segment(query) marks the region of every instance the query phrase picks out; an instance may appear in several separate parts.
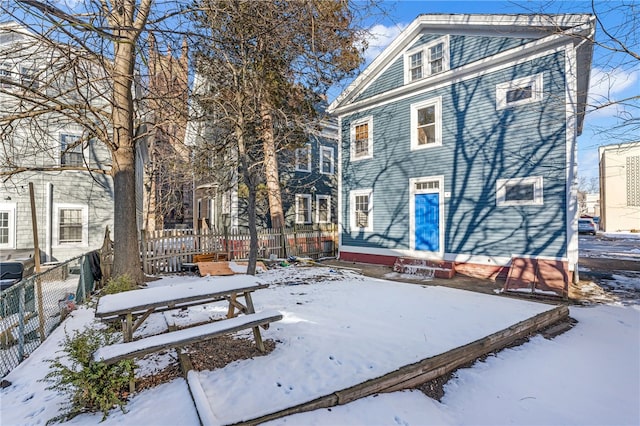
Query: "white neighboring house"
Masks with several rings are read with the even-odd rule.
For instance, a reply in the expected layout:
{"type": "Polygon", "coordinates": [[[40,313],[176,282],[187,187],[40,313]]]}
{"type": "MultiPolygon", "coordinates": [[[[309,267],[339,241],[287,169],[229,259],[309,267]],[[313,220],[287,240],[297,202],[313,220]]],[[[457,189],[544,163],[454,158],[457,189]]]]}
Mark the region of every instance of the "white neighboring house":
{"type": "Polygon", "coordinates": [[[640,230],[640,142],[632,142],[599,147],[600,169],[600,229],[608,232],[640,230]]]}
{"type": "Polygon", "coordinates": [[[0,24],[0,132],[3,147],[0,156],[0,259],[34,250],[30,201],[29,184],[33,185],[39,245],[43,262],[62,261],[100,247],[103,241],[106,225],[113,231],[113,213],[114,191],[113,181],[109,173],[111,158],[108,149],[97,139],[96,134],[109,135],[110,131],[105,118],[109,111],[109,89],[104,83],[104,70],[95,63],[85,59],[79,52],[68,46],[41,42],[36,35],[15,23],[0,24]],[[74,113],[62,108],[60,112],[51,112],[52,106],[78,105],[74,113]]]}

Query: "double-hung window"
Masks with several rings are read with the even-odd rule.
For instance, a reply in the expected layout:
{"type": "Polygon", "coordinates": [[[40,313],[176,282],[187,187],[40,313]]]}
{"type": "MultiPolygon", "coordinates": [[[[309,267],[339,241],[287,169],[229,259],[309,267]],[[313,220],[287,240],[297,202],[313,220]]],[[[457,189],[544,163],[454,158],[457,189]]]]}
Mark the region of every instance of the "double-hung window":
{"type": "Polygon", "coordinates": [[[6,249],[15,248],[15,213],[16,205],[9,203],[0,203],[0,248],[6,249]]]}
{"type": "Polygon", "coordinates": [[[82,209],[69,208],[59,209],[59,243],[77,243],[82,242],[82,232],[83,226],[82,213],[82,209]]]}
{"type": "Polygon", "coordinates": [[[83,158],[82,145],[80,136],[67,134],[61,134],[60,137],[61,142],[60,163],[61,165],[70,166],[83,166],[83,158]]]}
{"type": "Polygon", "coordinates": [[[541,101],[543,98],[543,73],[532,75],[496,85],[496,109],[499,110],[503,109],[541,101]]]}
{"type": "Polygon", "coordinates": [[[529,177],[505,179],[497,179],[496,206],[512,206],[535,205],[543,205],[543,179],[540,175],[533,177],[529,177]]]}
{"type": "Polygon", "coordinates": [[[364,190],[355,190],[350,192],[350,225],[351,231],[373,231],[373,226],[372,189],[366,189],[364,190]]]}
{"type": "Polygon", "coordinates": [[[295,214],[296,220],[294,221],[298,224],[306,224],[311,223],[311,194],[299,194],[295,196],[296,204],[295,202],[296,209],[295,214]]]}
{"type": "Polygon", "coordinates": [[[88,246],[88,209],[86,205],[56,204],[54,207],[54,222],[56,227],[56,231],[54,237],[54,246],[65,246],[69,245],[76,246],[88,246]]]}
{"type": "Polygon", "coordinates": [[[320,146],[320,174],[326,174],[330,175],[334,173],[334,147],[320,146]]]}
{"type": "Polygon", "coordinates": [[[442,101],[441,97],[437,97],[411,105],[411,149],[413,150],[442,145],[442,101]]]}
{"type": "Polygon", "coordinates": [[[417,52],[409,55],[409,63],[410,81],[414,81],[423,78],[423,53],[421,50],[417,52]]]}
{"type": "Polygon", "coordinates": [[[316,223],[329,223],[331,220],[331,196],[327,195],[316,195],[316,223]]]}
{"type": "Polygon", "coordinates": [[[350,152],[352,161],[364,159],[373,157],[373,141],[372,116],[352,122],[351,127],[351,132],[350,130],[351,141],[350,152]]]}
{"type": "Polygon", "coordinates": [[[405,67],[405,83],[409,83],[440,73],[447,71],[449,68],[449,35],[438,38],[431,42],[410,50],[404,55],[405,67]]]}
{"type": "Polygon", "coordinates": [[[296,149],[295,154],[295,170],[305,172],[311,172],[311,145],[306,143],[305,147],[296,149]]]}

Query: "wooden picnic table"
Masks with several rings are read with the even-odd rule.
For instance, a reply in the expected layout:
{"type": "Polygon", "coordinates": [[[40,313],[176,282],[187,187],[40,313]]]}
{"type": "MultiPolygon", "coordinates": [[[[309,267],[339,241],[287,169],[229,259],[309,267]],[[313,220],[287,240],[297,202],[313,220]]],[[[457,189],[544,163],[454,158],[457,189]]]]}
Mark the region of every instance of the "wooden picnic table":
{"type": "MultiPolygon", "coordinates": [[[[268,287],[255,277],[244,275],[237,275],[230,277],[193,281],[193,283],[149,288],[119,293],[100,297],[95,312],[95,316],[106,322],[121,320],[124,342],[132,342],[134,331],[153,313],[199,305],[226,300],[228,304],[227,318],[233,318],[241,312],[245,314],[253,314],[255,311],[251,295],[253,291],[268,287]],[[240,298],[245,298],[242,304],[240,298]]],[[[253,331],[257,346],[263,352],[264,348],[257,326],[253,331]]]]}

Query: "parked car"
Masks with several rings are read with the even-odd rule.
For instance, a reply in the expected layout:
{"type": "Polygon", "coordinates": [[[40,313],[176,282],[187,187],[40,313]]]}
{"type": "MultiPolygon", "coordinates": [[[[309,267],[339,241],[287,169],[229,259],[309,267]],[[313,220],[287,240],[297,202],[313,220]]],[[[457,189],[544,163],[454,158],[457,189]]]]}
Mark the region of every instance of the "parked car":
{"type": "Polygon", "coordinates": [[[581,233],[585,233],[589,234],[596,235],[597,229],[597,227],[592,218],[580,218],[578,222],[578,232],[581,233]]]}

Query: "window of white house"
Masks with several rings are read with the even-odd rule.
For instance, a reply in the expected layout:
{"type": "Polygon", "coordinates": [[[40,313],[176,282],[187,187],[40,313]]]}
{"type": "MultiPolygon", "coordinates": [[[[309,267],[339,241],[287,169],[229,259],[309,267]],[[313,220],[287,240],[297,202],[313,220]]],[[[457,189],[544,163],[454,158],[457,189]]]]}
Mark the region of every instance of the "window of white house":
{"type": "Polygon", "coordinates": [[[449,68],[449,36],[444,36],[430,43],[420,46],[405,53],[405,83],[409,83],[432,75],[447,71],[449,68]]]}
{"type": "Polygon", "coordinates": [[[12,76],[11,67],[8,63],[3,63],[1,64],[0,65],[0,87],[4,88],[8,88],[11,87],[12,76]]]}
{"type": "Polygon", "coordinates": [[[61,143],[60,164],[68,166],[82,166],[83,164],[82,142],[81,144],[79,135],[61,134],[60,136],[61,143]]]}
{"type": "Polygon", "coordinates": [[[307,144],[305,147],[296,149],[295,154],[295,171],[311,172],[311,145],[307,144]]]}
{"type": "Polygon", "coordinates": [[[350,149],[351,153],[351,160],[359,160],[367,158],[372,158],[373,154],[372,121],[372,117],[368,117],[363,119],[353,122],[350,129],[351,143],[350,149]]]}
{"type": "Polygon", "coordinates": [[[517,79],[496,85],[496,109],[499,110],[507,108],[541,101],[543,97],[543,74],[541,73],[535,75],[517,79]]]}
{"type": "Polygon", "coordinates": [[[320,174],[334,174],[334,147],[320,146],[320,174]]]}
{"type": "Polygon", "coordinates": [[[316,195],[316,223],[329,223],[331,220],[331,196],[327,195],[316,195]]]}
{"type": "Polygon", "coordinates": [[[442,145],[442,101],[440,96],[426,101],[411,105],[411,148],[412,150],[425,148],[442,145]]]}
{"type": "Polygon", "coordinates": [[[302,224],[311,223],[311,194],[299,194],[295,196],[295,205],[296,209],[295,212],[296,224],[302,224]]]}
{"type": "Polygon", "coordinates": [[[21,84],[26,87],[31,88],[38,88],[37,74],[37,70],[27,67],[20,67],[20,74],[21,84]]]}
{"type": "Polygon", "coordinates": [[[15,204],[2,203],[4,204],[0,204],[0,248],[6,249],[15,248],[15,204]]]}
{"type": "Polygon", "coordinates": [[[367,189],[365,190],[355,190],[350,192],[350,225],[351,231],[373,231],[373,225],[372,194],[372,190],[367,189]]]}
{"type": "Polygon", "coordinates": [[[76,205],[58,204],[54,206],[54,222],[57,228],[54,238],[54,245],[59,246],[65,245],[84,246],[88,246],[88,210],[87,206],[81,205],[76,205]]]}
{"type": "Polygon", "coordinates": [[[496,206],[511,206],[534,205],[543,205],[543,178],[539,176],[537,177],[532,177],[505,179],[498,179],[497,183],[496,206]]]}

